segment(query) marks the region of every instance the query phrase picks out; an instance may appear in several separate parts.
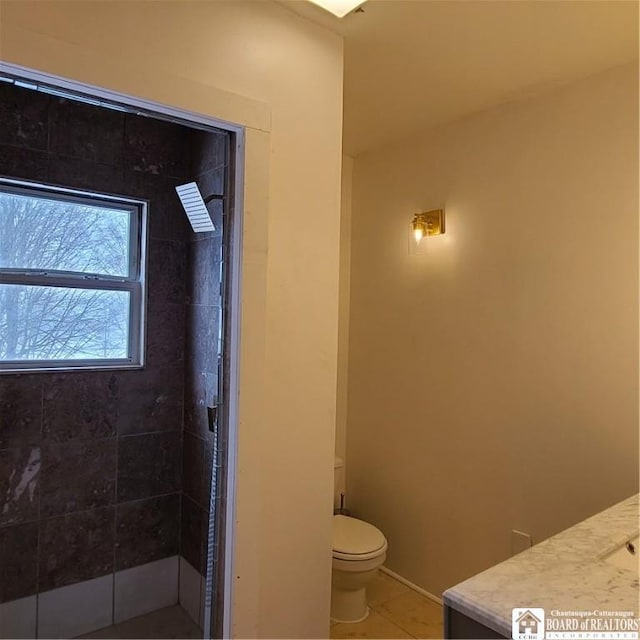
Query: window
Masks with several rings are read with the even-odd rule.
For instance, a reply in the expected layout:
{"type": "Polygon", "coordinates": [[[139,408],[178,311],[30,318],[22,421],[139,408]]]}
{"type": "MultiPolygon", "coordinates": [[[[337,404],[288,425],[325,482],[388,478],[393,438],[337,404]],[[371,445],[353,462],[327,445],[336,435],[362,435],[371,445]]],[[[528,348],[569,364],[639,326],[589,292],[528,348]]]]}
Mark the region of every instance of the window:
{"type": "Polygon", "coordinates": [[[7,371],[109,367],[134,367],[143,365],[144,301],[144,256],[146,232],[146,207],[143,202],[3,179],[0,183],[0,370],[7,371]]]}

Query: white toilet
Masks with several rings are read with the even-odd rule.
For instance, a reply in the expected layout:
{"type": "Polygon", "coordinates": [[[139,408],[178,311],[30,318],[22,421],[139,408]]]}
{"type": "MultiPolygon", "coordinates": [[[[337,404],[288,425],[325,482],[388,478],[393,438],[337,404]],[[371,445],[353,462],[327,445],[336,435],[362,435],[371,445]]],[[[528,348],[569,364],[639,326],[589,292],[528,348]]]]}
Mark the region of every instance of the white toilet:
{"type": "MultiPolygon", "coordinates": [[[[381,531],[374,526],[361,520],[343,515],[333,515],[332,581],[331,602],[331,619],[336,622],[359,622],[365,619],[369,612],[366,595],[366,586],[374,577],[386,558],[387,542],[381,531]]],[[[343,460],[336,456],[335,463],[335,487],[338,492],[338,482],[343,466],[343,460]]]]}

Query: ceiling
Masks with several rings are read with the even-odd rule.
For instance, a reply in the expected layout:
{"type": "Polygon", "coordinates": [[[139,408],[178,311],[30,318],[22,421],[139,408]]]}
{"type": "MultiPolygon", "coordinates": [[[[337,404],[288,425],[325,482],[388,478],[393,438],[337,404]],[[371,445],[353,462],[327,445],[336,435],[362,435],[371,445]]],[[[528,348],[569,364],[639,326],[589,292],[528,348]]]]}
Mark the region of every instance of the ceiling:
{"type": "Polygon", "coordinates": [[[499,104],[532,96],[556,86],[638,59],[638,2],[630,0],[370,0],[363,6],[363,10],[339,19],[302,0],[280,0],[282,4],[299,14],[343,35],[345,39],[344,118],[344,152],[354,156],[393,141],[499,104]]]}

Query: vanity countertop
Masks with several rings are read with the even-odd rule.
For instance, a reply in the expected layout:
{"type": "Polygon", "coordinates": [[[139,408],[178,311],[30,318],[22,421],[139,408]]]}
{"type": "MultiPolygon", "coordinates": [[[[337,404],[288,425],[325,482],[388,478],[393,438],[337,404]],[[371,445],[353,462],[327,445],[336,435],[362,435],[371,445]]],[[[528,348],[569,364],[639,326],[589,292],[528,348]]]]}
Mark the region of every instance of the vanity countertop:
{"type": "Polygon", "coordinates": [[[639,501],[635,495],[589,518],[513,557],[447,590],[442,596],[445,604],[510,639],[512,608],[542,608],[546,611],[632,611],[638,617],[639,586],[638,571],[619,568],[601,559],[638,533],[639,501]]]}

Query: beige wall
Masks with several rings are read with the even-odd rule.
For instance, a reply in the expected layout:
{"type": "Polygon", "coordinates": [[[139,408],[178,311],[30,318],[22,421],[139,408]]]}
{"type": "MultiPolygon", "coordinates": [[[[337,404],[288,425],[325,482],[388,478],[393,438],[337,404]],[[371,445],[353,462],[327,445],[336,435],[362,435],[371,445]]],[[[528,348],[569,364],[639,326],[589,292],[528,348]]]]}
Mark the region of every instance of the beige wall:
{"type": "MultiPolygon", "coordinates": [[[[339,289],[338,367],[338,375],[336,421],[336,454],[345,460],[346,454],[347,397],[348,371],[349,319],[350,291],[351,232],[352,181],[353,177],[353,158],[343,154],[342,162],[340,244],[339,289]]],[[[343,485],[340,490],[345,490],[343,485]]],[[[341,479],[345,478],[342,473],[341,479]]]]}
{"type": "Polygon", "coordinates": [[[348,421],[347,437],[349,504],[354,512],[379,526],[389,539],[388,567],[434,594],[510,555],[510,530],[529,532],[537,542],[638,490],[638,115],[637,66],[612,71],[530,101],[506,105],[355,159],[353,190],[348,421]],[[447,234],[432,241],[425,254],[408,255],[408,224],[413,213],[446,204],[447,234]]]}
{"type": "Polygon", "coordinates": [[[342,84],[342,43],[339,37],[270,2],[124,2],[95,0],[91,2],[2,2],[0,9],[0,56],[2,60],[143,98],[247,125],[240,380],[237,533],[235,540],[234,633],[237,637],[327,637],[330,583],[331,506],[336,396],[336,380],[342,84]]]}

